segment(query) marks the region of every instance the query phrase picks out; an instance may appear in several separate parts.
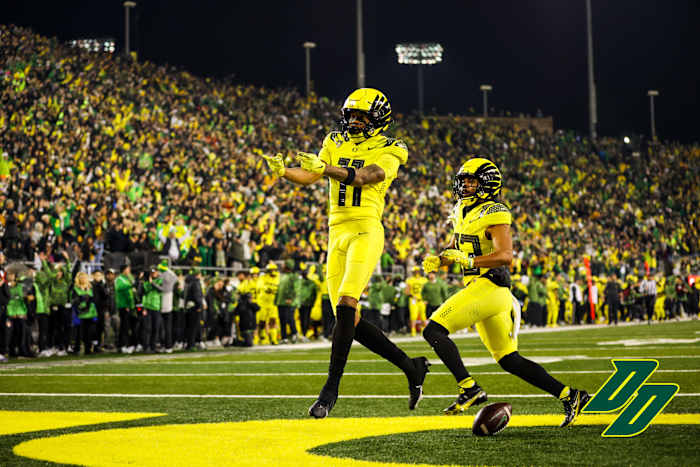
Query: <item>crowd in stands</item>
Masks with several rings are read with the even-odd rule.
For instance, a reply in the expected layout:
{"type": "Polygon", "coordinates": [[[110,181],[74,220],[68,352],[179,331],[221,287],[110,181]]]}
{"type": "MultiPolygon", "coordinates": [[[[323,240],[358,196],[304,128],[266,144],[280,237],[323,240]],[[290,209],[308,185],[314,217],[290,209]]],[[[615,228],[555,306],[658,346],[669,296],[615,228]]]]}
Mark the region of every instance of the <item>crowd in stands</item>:
{"type": "MultiPolygon", "coordinates": [[[[236,271],[291,260],[292,269],[324,262],[327,243],[326,184],[300,187],[277,180],[268,173],[260,155],[281,152],[291,161],[296,151],[316,151],[338,117],[339,103],[316,96],[306,98],[293,89],[271,89],[195,76],[176,68],[72,47],[17,26],[0,25],[0,248],[7,265],[27,261],[38,276],[60,274],[70,297],[79,273],[105,275],[112,269],[114,278],[129,260],[134,270],[133,289],[145,295],[142,285],[163,256],[168,264],[188,268],[232,268],[236,271]]],[[[504,178],[503,200],[512,210],[516,259],[511,272],[529,293],[536,283],[561,282],[560,303],[570,303],[571,285],[585,279],[583,257],[590,258],[591,272],[601,291],[613,273],[624,284],[633,284],[648,271],[659,276],[658,287],[678,280],[688,288],[688,276],[698,272],[700,179],[700,145],[650,142],[633,148],[614,137],[593,141],[564,130],[545,135],[532,129],[464,119],[401,114],[396,108],[396,123],[390,134],[407,142],[410,159],[390,188],[385,213],[386,246],[380,267],[393,284],[395,270],[411,271],[428,252],[439,251],[450,233],[451,179],[468,153],[489,157],[501,168],[504,178]]],[[[67,299],[62,305],[47,299],[46,307],[70,305],[77,316],[80,304],[67,299]]],[[[226,304],[238,304],[238,294],[229,293],[226,304]]],[[[86,300],[85,321],[95,301],[86,300]]],[[[220,288],[237,279],[229,273],[220,288]]],[[[13,277],[15,290],[21,273],[18,268],[13,277]]],[[[85,334],[97,335],[86,321],[85,334]]],[[[691,298],[686,313],[695,314],[691,298]]],[[[570,321],[585,315],[572,311],[570,321]]],[[[80,274],[81,289],[89,288],[80,274]]],[[[697,294],[691,287],[682,296],[697,294]]]]}

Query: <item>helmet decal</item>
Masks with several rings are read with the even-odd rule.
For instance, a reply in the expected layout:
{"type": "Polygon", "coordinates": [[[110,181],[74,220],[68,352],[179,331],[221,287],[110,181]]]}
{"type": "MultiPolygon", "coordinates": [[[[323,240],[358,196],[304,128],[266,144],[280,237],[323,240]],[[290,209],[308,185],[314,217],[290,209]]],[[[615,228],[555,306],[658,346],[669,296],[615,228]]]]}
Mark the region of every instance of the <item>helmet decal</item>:
{"type": "Polygon", "coordinates": [[[366,139],[377,135],[387,130],[392,121],[391,114],[391,107],[387,98],[383,93],[375,89],[369,88],[360,88],[352,92],[346,100],[341,110],[341,117],[340,121],[341,131],[346,135],[355,140],[360,139],[366,139]],[[359,111],[365,113],[369,122],[362,130],[362,133],[352,132],[349,124],[352,111],[359,111]]]}
{"type": "Polygon", "coordinates": [[[476,157],[466,161],[455,176],[453,184],[453,195],[457,201],[462,200],[469,206],[473,206],[484,201],[496,199],[502,187],[502,176],[497,166],[491,161],[484,158],[476,157]],[[464,181],[468,178],[473,178],[477,180],[477,187],[474,193],[465,194],[465,185],[464,181]]]}

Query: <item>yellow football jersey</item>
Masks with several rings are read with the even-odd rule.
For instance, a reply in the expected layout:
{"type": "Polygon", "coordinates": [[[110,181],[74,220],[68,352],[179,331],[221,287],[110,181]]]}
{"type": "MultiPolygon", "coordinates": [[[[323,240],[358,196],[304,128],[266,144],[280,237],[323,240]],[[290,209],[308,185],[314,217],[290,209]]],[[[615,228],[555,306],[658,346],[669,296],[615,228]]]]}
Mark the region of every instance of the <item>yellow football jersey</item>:
{"type": "Polygon", "coordinates": [[[553,301],[557,299],[558,298],[559,284],[555,279],[548,279],[546,283],[546,288],[548,296],[548,299],[550,299],[553,301]]]}
{"type": "Polygon", "coordinates": [[[239,284],[238,289],[239,294],[249,294],[253,303],[257,303],[257,297],[258,293],[257,286],[257,282],[259,278],[250,278],[243,281],[239,284]]]}
{"type": "Polygon", "coordinates": [[[257,297],[259,305],[273,305],[275,300],[280,281],[280,275],[278,274],[273,276],[268,274],[262,274],[257,281],[257,297]]]}
{"type": "Polygon", "coordinates": [[[422,291],[423,287],[428,280],[427,278],[420,276],[412,276],[406,279],[406,283],[409,289],[410,295],[413,298],[420,300],[422,300],[422,291]]]}
{"type": "MultiPolygon", "coordinates": [[[[481,203],[470,210],[461,201],[456,204],[450,219],[453,223],[456,248],[473,257],[487,255],[493,252],[493,240],[487,236],[486,229],[493,225],[505,224],[510,225],[512,221],[511,213],[505,205],[492,201],[481,203]]],[[[484,274],[490,269],[486,268],[463,268],[464,276],[479,276],[484,274]]]]}
{"type": "Polygon", "coordinates": [[[388,188],[397,175],[398,167],[407,161],[408,151],[406,146],[401,140],[397,140],[381,135],[374,136],[358,144],[346,139],[341,132],[331,132],[324,140],[319,156],[325,163],[336,166],[345,167],[351,166],[357,169],[374,164],[379,166],[385,171],[385,179],[381,182],[360,187],[347,186],[340,182],[329,178],[329,225],[335,225],[346,221],[367,218],[381,220],[385,202],[385,194],[388,188]]]}

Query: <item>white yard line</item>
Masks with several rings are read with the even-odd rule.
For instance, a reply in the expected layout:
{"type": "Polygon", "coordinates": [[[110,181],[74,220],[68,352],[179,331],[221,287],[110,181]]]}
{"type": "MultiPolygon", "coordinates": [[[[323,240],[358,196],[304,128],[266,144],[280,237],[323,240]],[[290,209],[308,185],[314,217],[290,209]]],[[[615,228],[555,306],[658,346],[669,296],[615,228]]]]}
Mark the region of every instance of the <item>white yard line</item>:
{"type": "MultiPolygon", "coordinates": [[[[318,394],[302,395],[262,395],[252,394],[248,395],[240,394],[134,394],[110,393],[0,393],[0,397],[70,397],[117,398],[181,398],[222,399],[314,399],[318,397],[318,394]]],[[[340,395],[339,399],[405,399],[407,395],[340,395]]],[[[488,394],[492,398],[552,398],[552,396],[547,394],[488,394]]],[[[454,394],[446,394],[444,395],[424,395],[423,398],[454,398],[454,394]]],[[[700,393],[678,393],[674,397],[700,397],[700,393]]]]}
{"type": "MultiPolygon", "coordinates": [[[[271,373],[219,372],[217,373],[10,373],[3,375],[9,377],[274,377],[327,376],[327,372],[285,372],[271,373]]],[[[547,372],[553,374],[612,374],[613,370],[556,370],[547,372]]],[[[343,376],[404,376],[403,372],[344,372],[343,376]]],[[[698,373],[700,369],[681,369],[677,370],[667,369],[655,370],[655,373],[698,373]]],[[[488,372],[469,372],[473,375],[510,375],[504,371],[490,371],[488,372]]],[[[451,372],[441,372],[431,371],[428,376],[450,376],[451,372]]]]}
{"type": "MultiPolygon", "coordinates": [[[[42,361],[11,363],[0,366],[0,372],[8,370],[23,368],[46,368],[58,366],[69,366],[97,365],[113,363],[144,364],[227,364],[234,363],[238,364],[259,363],[265,364],[290,363],[328,363],[328,360],[286,360],[241,362],[231,361],[177,361],[188,358],[206,358],[206,356],[221,355],[238,356],[254,354],[261,354],[285,351],[297,351],[330,348],[330,342],[314,342],[299,344],[289,344],[274,346],[260,346],[234,352],[220,348],[211,349],[207,352],[195,352],[190,354],[156,355],[133,355],[115,356],[111,358],[99,358],[77,359],[54,361],[42,361]]],[[[608,325],[567,325],[555,328],[537,328],[521,329],[520,335],[557,333],[559,332],[598,329],[607,329],[608,325]]],[[[422,336],[410,337],[399,337],[391,336],[392,341],[399,343],[424,343],[422,336]]],[[[459,333],[452,335],[456,340],[461,341],[465,339],[476,339],[479,335],[473,331],[465,334],[459,333]]],[[[570,351],[590,351],[596,349],[592,346],[587,347],[575,347],[560,349],[570,351]]],[[[647,326],[647,323],[623,323],[619,326],[647,326]]],[[[666,346],[644,346],[643,350],[651,349],[670,349],[666,346]]],[[[484,353],[485,349],[478,348],[473,350],[464,349],[463,353],[475,352],[484,353]]],[[[657,358],[700,358],[699,356],[673,356],[657,358]]],[[[673,346],[673,348],[700,348],[700,346],[673,346]]],[[[623,358],[651,358],[650,354],[641,357],[631,356],[626,356],[623,358]]],[[[382,360],[374,359],[372,360],[353,360],[357,362],[373,362],[382,360]]],[[[617,355],[613,357],[592,357],[595,358],[621,358],[617,355]]],[[[632,350],[623,346],[619,350],[632,350]]],[[[532,351],[549,351],[545,348],[532,351]]],[[[354,347],[362,347],[357,343],[353,343],[354,347]]],[[[545,344],[556,344],[553,342],[541,342],[545,344]]],[[[523,340],[521,344],[527,344],[528,340],[523,340]]],[[[613,347],[606,347],[606,350],[613,350],[613,347]]],[[[532,343],[540,343],[533,339],[532,343]]],[[[682,321],[691,321],[689,318],[682,321]]]]}
{"type": "MultiPolygon", "coordinates": [[[[328,359],[263,360],[204,360],[186,361],[133,359],[133,357],[124,357],[121,358],[78,360],[13,363],[0,365],[0,374],[10,374],[6,372],[22,369],[41,369],[63,367],[78,367],[98,365],[122,364],[159,365],[163,364],[176,365],[252,365],[307,364],[328,364],[328,359]]],[[[597,356],[576,355],[570,360],[607,360],[624,358],[631,359],[639,358],[643,359],[654,358],[659,360],[668,359],[700,359],[700,355],[672,355],[664,356],[645,354],[647,355],[619,355],[597,356]]],[[[348,363],[386,363],[382,358],[366,359],[354,359],[350,358],[348,363]]],[[[557,359],[561,361],[569,360],[566,356],[538,355],[533,355],[525,354],[534,360],[548,358],[557,359]]],[[[478,357],[467,357],[463,359],[468,366],[471,360],[478,357]]],[[[441,365],[442,363],[436,360],[430,360],[434,364],[441,365]]],[[[494,360],[491,364],[497,364],[494,360]]],[[[547,351],[543,349],[539,351],[547,351]]]]}

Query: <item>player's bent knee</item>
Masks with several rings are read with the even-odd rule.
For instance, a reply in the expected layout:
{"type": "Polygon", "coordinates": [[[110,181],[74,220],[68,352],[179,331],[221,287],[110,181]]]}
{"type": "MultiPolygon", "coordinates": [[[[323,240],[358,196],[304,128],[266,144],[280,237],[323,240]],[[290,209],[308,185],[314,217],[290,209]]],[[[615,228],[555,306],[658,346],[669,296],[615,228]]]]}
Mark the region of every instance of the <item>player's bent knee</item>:
{"type": "Polygon", "coordinates": [[[423,330],[423,337],[432,347],[441,337],[445,337],[449,335],[449,331],[443,326],[431,320],[423,330]]]}
{"type": "Polygon", "coordinates": [[[516,351],[508,354],[504,356],[498,360],[498,364],[506,371],[510,373],[514,373],[522,364],[524,360],[522,356],[516,351]]]}

